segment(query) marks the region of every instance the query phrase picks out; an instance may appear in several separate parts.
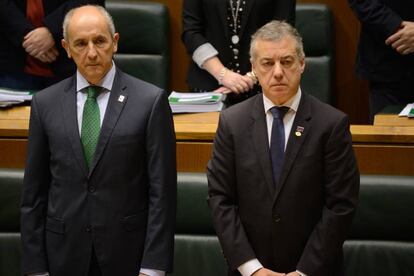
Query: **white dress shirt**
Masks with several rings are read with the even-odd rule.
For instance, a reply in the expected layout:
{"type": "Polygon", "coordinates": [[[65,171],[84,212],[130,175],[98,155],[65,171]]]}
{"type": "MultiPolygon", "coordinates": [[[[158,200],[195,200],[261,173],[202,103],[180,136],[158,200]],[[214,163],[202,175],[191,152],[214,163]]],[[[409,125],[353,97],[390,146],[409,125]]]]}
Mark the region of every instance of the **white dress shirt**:
{"type": "MultiPolygon", "coordinates": [[[[285,103],[281,106],[285,106],[290,107],[288,111],[285,115],[283,119],[285,134],[285,150],[287,145],[289,136],[298,108],[301,97],[301,89],[299,88],[297,93],[290,99],[285,103]]],[[[271,136],[271,131],[273,123],[273,116],[270,110],[272,107],[276,106],[272,101],[263,94],[263,101],[266,118],[267,129],[269,146],[270,148],[271,136]]],[[[263,267],[259,260],[255,258],[248,261],[239,266],[238,269],[242,276],[251,276],[255,272],[263,267]]],[[[306,274],[296,270],[301,276],[306,276],[306,274]]]]}

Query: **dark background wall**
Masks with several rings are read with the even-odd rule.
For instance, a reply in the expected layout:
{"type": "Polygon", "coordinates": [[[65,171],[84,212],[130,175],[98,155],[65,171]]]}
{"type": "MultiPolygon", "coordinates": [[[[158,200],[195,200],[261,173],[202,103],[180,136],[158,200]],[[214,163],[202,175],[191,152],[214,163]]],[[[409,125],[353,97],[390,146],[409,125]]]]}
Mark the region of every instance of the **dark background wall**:
{"type": "MultiPolygon", "coordinates": [[[[298,0],[298,3],[322,3],[327,5],[331,8],[334,18],[335,29],[336,61],[336,75],[334,88],[337,101],[337,107],[349,115],[352,124],[363,124],[368,122],[368,86],[366,82],[356,78],[354,71],[354,63],[359,31],[359,24],[353,13],[349,8],[346,0],[298,0]]],[[[183,91],[187,90],[185,79],[189,59],[182,44],[180,39],[181,27],[182,0],[149,0],[151,1],[163,3],[168,6],[170,14],[172,67],[171,65],[171,80],[170,87],[172,90],[183,91]]]]}

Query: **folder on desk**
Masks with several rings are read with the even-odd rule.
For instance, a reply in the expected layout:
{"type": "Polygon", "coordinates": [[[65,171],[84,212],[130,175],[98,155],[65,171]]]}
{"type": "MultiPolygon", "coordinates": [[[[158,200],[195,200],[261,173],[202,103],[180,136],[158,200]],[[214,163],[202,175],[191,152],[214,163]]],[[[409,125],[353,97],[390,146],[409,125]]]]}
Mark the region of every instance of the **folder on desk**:
{"type": "Polygon", "coordinates": [[[221,111],[223,107],[223,102],[226,95],[221,93],[211,92],[198,93],[184,92],[179,92],[173,91],[169,97],[169,103],[171,107],[173,113],[189,113],[208,112],[212,112],[221,111]]]}
{"type": "Polygon", "coordinates": [[[24,91],[16,90],[5,88],[0,88],[0,107],[5,107],[17,104],[19,104],[25,101],[30,101],[32,98],[32,92],[28,91],[24,91]]]}
{"type": "Polygon", "coordinates": [[[410,104],[407,104],[406,106],[399,114],[400,117],[405,117],[414,118],[414,103],[410,104]]]}

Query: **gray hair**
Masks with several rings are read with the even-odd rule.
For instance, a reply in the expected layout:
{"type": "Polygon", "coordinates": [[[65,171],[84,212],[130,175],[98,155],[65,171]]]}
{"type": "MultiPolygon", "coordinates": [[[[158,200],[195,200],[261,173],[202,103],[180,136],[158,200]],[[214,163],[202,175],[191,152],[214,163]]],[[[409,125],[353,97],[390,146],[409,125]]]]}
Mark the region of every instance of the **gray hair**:
{"type": "Polygon", "coordinates": [[[299,58],[304,58],[305,54],[303,48],[303,44],[301,36],[295,28],[286,22],[282,21],[273,20],[263,26],[255,32],[252,36],[250,47],[250,56],[253,61],[256,57],[256,45],[258,40],[272,41],[276,42],[279,41],[285,37],[288,36],[292,37],[296,42],[296,51],[299,58]]]}
{"type": "Polygon", "coordinates": [[[85,5],[72,9],[65,15],[63,23],[63,37],[67,42],[68,36],[68,26],[71,19],[76,10],[83,7],[95,7],[101,14],[105,19],[108,26],[108,28],[112,37],[113,37],[116,31],[112,16],[110,15],[104,7],[97,5],[85,5]]]}

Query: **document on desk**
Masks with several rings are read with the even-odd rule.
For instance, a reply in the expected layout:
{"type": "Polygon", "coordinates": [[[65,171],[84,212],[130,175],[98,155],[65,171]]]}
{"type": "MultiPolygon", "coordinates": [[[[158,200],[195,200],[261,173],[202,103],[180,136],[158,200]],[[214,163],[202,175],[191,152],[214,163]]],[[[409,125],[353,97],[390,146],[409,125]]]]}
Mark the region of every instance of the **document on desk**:
{"type": "Polygon", "coordinates": [[[223,102],[226,96],[225,94],[214,92],[195,93],[191,92],[179,92],[173,91],[169,97],[169,103],[171,107],[173,113],[191,113],[208,112],[212,112],[221,111],[223,107],[223,102]]]}
{"type": "Polygon", "coordinates": [[[399,114],[400,117],[405,117],[414,118],[414,103],[410,104],[407,104],[406,106],[399,114]]]}
{"type": "Polygon", "coordinates": [[[21,91],[4,88],[0,88],[0,107],[4,107],[21,103],[25,101],[30,101],[32,98],[32,93],[29,91],[21,91]]]}

